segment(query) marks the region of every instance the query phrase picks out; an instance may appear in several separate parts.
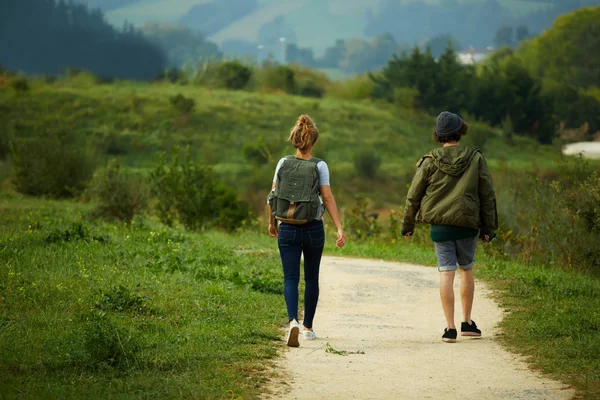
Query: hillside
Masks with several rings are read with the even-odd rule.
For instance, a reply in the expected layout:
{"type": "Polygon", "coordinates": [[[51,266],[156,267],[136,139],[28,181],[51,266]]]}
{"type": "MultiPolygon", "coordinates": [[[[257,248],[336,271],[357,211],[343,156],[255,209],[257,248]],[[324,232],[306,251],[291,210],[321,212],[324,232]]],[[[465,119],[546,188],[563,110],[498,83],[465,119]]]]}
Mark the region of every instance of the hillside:
{"type": "MultiPolygon", "coordinates": [[[[226,180],[235,184],[241,195],[258,205],[264,202],[264,189],[268,188],[276,161],[293,150],[286,141],[288,132],[300,114],[307,113],[315,119],[322,133],[314,155],[331,162],[334,188],[342,198],[352,199],[357,194],[379,190],[380,204],[402,204],[407,184],[412,178],[416,161],[435,146],[430,136],[435,119],[430,115],[394,109],[391,105],[326,98],[319,100],[284,95],[213,90],[195,86],[160,84],[121,83],[117,85],[96,85],[81,76],[49,85],[39,81],[33,84],[30,94],[18,95],[9,90],[0,90],[0,108],[5,116],[0,124],[0,129],[20,135],[63,129],[67,129],[89,139],[100,152],[101,166],[109,156],[122,158],[130,168],[146,171],[156,165],[159,151],[169,150],[175,145],[189,145],[199,158],[212,166],[226,180]],[[375,151],[381,158],[381,167],[376,180],[358,178],[353,162],[357,153],[375,151]],[[169,104],[169,98],[177,93],[196,100],[196,107],[190,116],[179,115],[169,104]],[[255,162],[244,155],[244,146],[257,146],[270,154],[270,161],[265,164],[255,162]]],[[[498,132],[486,125],[469,121],[472,127],[467,142],[483,147],[492,167],[528,167],[535,163],[540,167],[558,158],[558,152],[528,139],[517,137],[515,145],[508,145],[498,132]]]]}
{"type": "MultiPolygon", "coordinates": [[[[261,25],[282,15],[296,32],[297,42],[304,47],[312,47],[319,53],[332,44],[336,39],[366,36],[369,20],[381,10],[377,9],[383,2],[376,3],[365,0],[258,0],[258,7],[254,12],[231,21],[210,37],[219,44],[239,40],[256,42],[261,25]]],[[[178,23],[196,4],[208,4],[211,0],[174,0],[167,2],[159,0],[123,0],[121,7],[112,7],[107,10],[107,19],[116,26],[122,26],[125,21],[139,25],[149,22],[178,23]]],[[[550,6],[545,1],[499,0],[499,4],[506,9],[507,14],[518,18],[550,6]]],[[[433,0],[420,0],[425,3],[438,4],[433,0]]],[[[486,0],[470,0],[481,4],[486,0]]],[[[434,32],[431,34],[448,33],[446,32],[434,32]]]]}

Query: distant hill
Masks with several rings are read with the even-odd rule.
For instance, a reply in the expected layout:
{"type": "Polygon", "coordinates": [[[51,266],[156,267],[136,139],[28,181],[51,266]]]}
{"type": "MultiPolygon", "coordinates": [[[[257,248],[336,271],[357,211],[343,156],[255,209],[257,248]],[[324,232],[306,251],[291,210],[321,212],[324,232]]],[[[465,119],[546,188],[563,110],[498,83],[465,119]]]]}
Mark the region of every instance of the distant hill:
{"type": "Polygon", "coordinates": [[[461,43],[480,45],[489,44],[499,24],[531,21],[533,33],[549,26],[556,13],[551,13],[537,24],[531,13],[547,10],[551,7],[563,7],[567,11],[587,4],[600,3],[594,0],[571,0],[564,2],[549,0],[455,0],[451,1],[427,0],[266,0],[253,1],[253,6],[240,10],[236,3],[241,0],[86,0],[91,5],[104,4],[108,21],[117,26],[122,26],[125,21],[138,25],[153,22],[173,24],[182,23],[195,29],[202,28],[212,41],[222,45],[229,41],[242,41],[259,44],[261,26],[283,16],[287,25],[294,30],[297,44],[302,47],[312,47],[316,53],[321,53],[338,39],[354,37],[369,37],[384,31],[392,32],[398,41],[412,44],[440,34],[447,34],[450,29],[440,25],[433,16],[439,10],[438,19],[444,22],[444,15],[449,8],[456,7],[471,11],[469,3],[478,3],[476,9],[502,9],[500,13],[490,12],[480,17],[472,15],[471,20],[481,19],[473,29],[463,29],[461,43]],[[405,25],[412,23],[418,24],[418,28],[412,35],[405,33],[413,30],[405,25]],[[398,22],[394,24],[397,9],[406,10],[403,15],[398,15],[398,22]],[[407,13],[419,8],[414,19],[407,13]],[[474,37],[474,43],[464,39],[465,36],[474,37]],[[427,4],[432,7],[423,9],[423,4],[427,4]],[[487,25],[486,17],[493,20],[487,25]]]}

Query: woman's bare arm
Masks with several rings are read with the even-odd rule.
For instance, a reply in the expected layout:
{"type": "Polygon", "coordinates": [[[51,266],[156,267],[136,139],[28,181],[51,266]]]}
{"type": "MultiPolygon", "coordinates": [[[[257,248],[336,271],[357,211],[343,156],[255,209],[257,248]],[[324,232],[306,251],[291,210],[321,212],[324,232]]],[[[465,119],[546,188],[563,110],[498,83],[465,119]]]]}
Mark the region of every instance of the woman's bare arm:
{"type": "Polygon", "coordinates": [[[338,238],[336,244],[340,249],[345,245],[346,238],[341,221],[338,210],[337,205],[330,186],[321,186],[320,191],[325,207],[330,215],[333,221],[336,226],[338,233],[338,238]]]}

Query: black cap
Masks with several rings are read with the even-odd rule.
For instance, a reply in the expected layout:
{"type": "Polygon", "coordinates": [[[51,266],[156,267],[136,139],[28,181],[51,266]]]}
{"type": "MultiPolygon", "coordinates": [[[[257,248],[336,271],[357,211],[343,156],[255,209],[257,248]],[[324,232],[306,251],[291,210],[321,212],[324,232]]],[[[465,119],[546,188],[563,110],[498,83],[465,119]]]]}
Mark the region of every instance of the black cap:
{"type": "Polygon", "coordinates": [[[438,137],[445,137],[454,135],[460,132],[463,126],[463,122],[461,118],[456,114],[446,111],[444,111],[437,117],[435,130],[438,137]]]}

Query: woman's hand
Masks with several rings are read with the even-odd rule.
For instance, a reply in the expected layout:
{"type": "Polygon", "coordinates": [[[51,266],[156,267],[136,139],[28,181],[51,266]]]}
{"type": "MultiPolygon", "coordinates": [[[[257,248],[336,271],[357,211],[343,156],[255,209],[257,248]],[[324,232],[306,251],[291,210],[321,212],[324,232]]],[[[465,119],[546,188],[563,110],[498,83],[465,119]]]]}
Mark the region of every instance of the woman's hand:
{"type": "Polygon", "coordinates": [[[274,237],[278,237],[278,227],[276,223],[274,224],[270,223],[269,226],[269,232],[270,236],[274,237]]]}
{"type": "Polygon", "coordinates": [[[343,228],[339,227],[337,233],[338,238],[337,236],[336,246],[339,248],[343,248],[345,244],[346,240],[346,236],[344,232],[343,228]]]}

